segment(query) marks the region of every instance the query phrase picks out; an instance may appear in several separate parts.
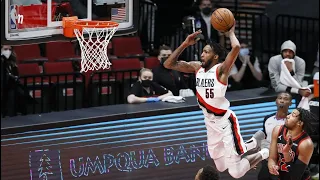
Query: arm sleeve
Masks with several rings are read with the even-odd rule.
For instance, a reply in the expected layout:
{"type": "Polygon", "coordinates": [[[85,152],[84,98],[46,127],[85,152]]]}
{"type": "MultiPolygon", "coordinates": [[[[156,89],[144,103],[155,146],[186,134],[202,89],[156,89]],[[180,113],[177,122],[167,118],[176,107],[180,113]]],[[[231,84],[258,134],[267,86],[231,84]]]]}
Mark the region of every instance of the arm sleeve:
{"type": "Polygon", "coordinates": [[[153,81],[158,83],[159,77],[158,78],[159,74],[155,69],[152,69],[153,75],[153,81]]]}
{"type": "Polygon", "coordinates": [[[154,84],[152,84],[154,88],[155,92],[155,95],[162,95],[168,93],[168,90],[162,86],[161,86],[158,84],[154,82],[152,83],[154,84]]]}
{"type": "Polygon", "coordinates": [[[301,86],[303,79],[305,75],[305,69],[306,65],[304,60],[300,58],[298,58],[300,59],[295,62],[297,62],[296,65],[296,71],[294,76],[293,76],[301,86]]]}
{"type": "Polygon", "coordinates": [[[180,82],[179,80],[180,84],[179,83],[180,87],[178,88],[183,89],[187,89],[188,88],[186,83],[184,79],[184,75],[183,74],[178,72],[178,76],[179,74],[178,78],[180,78],[180,82]]]}
{"type": "Polygon", "coordinates": [[[140,85],[138,83],[140,82],[135,82],[137,83],[134,83],[130,90],[130,94],[134,94],[135,96],[140,97],[142,96],[141,92],[142,90],[140,85]]]}
{"type": "Polygon", "coordinates": [[[292,180],[301,180],[304,173],[308,166],[308,165],[304,163],[298,159],[297,158],[296,162],[292,163],[291,161],[291,163],[287,163],[287,168],[288,168],[291,179],[292,180]]]}
{"type": "Polygon", "coordinates": [[[281,83],[280,80],[280,70],[279,72],[280,67],[276,67],[279,65],[275,62],[279,60],[271,58],[268,65],[269,76],[270,78],[272,87],[274,88],[276,92],[282,92],[286,91],[292,93],[298,94],[298,90],[300,89],[288,87],[281,83]]]}

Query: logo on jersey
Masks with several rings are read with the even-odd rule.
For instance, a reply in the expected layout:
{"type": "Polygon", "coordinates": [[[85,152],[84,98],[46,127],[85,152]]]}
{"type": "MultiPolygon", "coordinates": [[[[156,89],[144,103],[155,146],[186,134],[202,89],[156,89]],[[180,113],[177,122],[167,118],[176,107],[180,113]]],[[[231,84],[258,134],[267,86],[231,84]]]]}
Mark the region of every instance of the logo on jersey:
{"type": "Polygon", "coordinates": [[[19,14],[18,13],[18,6],[16,5],[11,5],[10,8],[9,19],[10,17],[10,29],[18,29],[18,24],[23,24],[23,17],[24,19],[23,15],[19,14]]]}
{"type": "Polygon", "coordinates": [[[207,79],[197,78],[196,81],[196,86],[199,87],[214,87],[214,79],[207,79]]]}

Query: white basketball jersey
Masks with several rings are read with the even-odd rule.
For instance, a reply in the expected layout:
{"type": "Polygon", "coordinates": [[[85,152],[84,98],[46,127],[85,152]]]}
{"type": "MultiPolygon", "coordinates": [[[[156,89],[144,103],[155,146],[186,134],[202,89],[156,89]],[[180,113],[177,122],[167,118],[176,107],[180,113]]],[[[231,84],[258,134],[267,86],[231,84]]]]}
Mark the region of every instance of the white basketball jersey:
{"type": "Polygon", "coordinates": [[[204,68],[201,68],[197,71],[196,76],[196,87],[198,102],[201,109],[206,113],[211,113],[216,115],[217,116],[223,116],[223,115],[230,106],[230,103],[225,97],[226,92],[227,88],[227,84],[224,84],[218,80],[218,68],[220,64],[216,64],[216,65],[206,72],[204,68]]]}

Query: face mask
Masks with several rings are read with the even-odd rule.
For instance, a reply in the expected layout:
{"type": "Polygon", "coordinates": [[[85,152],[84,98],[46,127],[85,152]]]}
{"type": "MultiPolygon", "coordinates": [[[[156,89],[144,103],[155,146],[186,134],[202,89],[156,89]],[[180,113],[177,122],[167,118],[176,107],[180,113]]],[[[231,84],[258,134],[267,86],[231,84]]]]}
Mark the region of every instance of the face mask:
{"type": "Polygon", "coordinates": [[[4,50],[0,53],[8,59],[11,55],[11,51],[9,50],[4,50]]]}
{"type": "Polygon", "coordinates": [[[160,62],[163,66],[164,63],[168,58],[169,57],[162,57],[160,61],[160,62]]]}
{"type": "Polygon", "coordinates": [[[147,80],[141,80],[141,85],[144,87],[150,87],[150,86],[152,82],[153,81],[147,80]]]}
{"type": "Polygon", "coordinates": [[[249,55],[249,49],[247,48],[241,48],[239,54],[240,52],[240,55],[244,56],[245,55],[249,55]]]}
{"type": "Polygon", "coordinates": [[[202,9],[202,12],[203,14],[208,16],[209,14],[210,16],[211,11],[212,11],[210,7],[206,7],[202,9]]]}

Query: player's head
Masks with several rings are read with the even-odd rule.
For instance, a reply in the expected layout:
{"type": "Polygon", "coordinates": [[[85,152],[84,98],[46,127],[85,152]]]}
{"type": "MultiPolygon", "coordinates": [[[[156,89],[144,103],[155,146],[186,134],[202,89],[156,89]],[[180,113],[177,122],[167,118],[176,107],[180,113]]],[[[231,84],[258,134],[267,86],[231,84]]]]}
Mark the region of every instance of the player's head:
{"type": "Polygon", "coordinates": [[[172,49],[168,46],[164,45],[160,46],[159,49],[158,60],[159,60],[162,65],[166,60],[172,53],[172,49]]]}
{"type": "Polygon", "coordinates": [[[211,14],[212,10],[212,4],[211,0],[199,0],[199,8],[202,13],[207,16],[209,16],[211,14]]]}
{"type": "Polygon", "coordinates": [[[197,173],[195,177],[195,180],[218,180],[220,179],[219,172],[213,167],[208,165],[200,169],[197,173]]]}
{"type": "Polygon", "coordinates": [[[290,93],[286,92],[281,92],[279,93],[278,93],[276,101],[276,103],[278,110],[282,109],[288,111],[289,106],[291,106],[292,102],[292,95],[290,93]]]}
{"type": "Polygon", "coordinates": [[[203,49],[203,51],[201,55],[201,59],[202,65],[200,65],[204,68],[207,68],[214,64],[215,64],[224,60],[226,55],[226,51],[224,47],[223,47],[219,44],[215,42],[209,42],[203,49]]]}
{"type": "Polygon", "coordinates": [[[153,74],[151,70],[147,68],[143,68],[140,70],[139,79],[139,80],[142,85],[142,86],[147,87],[149,87],[152,82],[153,78],[153,74]]]}
{"type": "Polygon", "coordinates": [[[296,45],[290,40],[288,40],[284,42],[283,43],[281,46],[281,50],[280,52],[283,59],[287,58],[289,59],[293,59],[296,53],[296,45]]]}
{"type": "Polygon", "coordinates": [[[296,109],[292,111],[292,113],[288,115],[286,120],[285,122],[285,126],[290,130],[300,129],[303,130],[307,131],[308,133],[312,133],[314,130],[314,123],[318,121],[316,115],[305,109],[301,108],[296,108],[296,109]]]}

